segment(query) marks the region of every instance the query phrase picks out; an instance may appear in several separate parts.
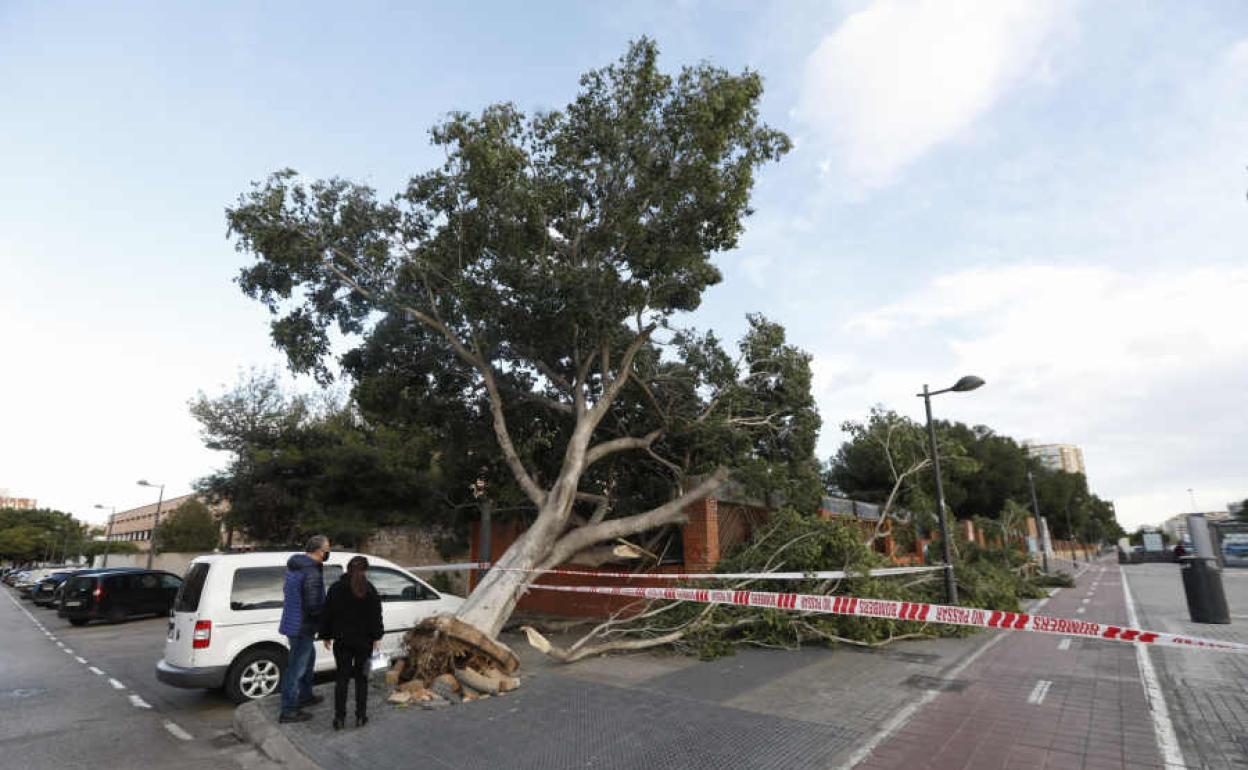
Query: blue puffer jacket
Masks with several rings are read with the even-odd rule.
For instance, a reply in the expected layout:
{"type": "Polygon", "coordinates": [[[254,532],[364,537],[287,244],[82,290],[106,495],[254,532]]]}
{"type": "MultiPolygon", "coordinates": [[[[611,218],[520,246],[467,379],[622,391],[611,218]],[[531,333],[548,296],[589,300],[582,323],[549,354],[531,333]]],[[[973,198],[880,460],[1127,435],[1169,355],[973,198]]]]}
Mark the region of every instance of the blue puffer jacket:
{"type": "Polygon", "coordinates": [[[322,563],[305,554],[295,554],[288,560],[284,583],[284,597],[283,610],[278,631],[285,636],[313,636],[318,628],[325,598],[322,563]]]}

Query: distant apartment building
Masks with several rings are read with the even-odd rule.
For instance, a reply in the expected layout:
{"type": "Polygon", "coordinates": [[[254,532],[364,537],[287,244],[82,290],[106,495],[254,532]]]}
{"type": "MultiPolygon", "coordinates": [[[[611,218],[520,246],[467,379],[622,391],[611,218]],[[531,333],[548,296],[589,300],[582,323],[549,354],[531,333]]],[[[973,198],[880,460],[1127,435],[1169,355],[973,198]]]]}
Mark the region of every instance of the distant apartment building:
{"type": "MultiPolygon", "coordinates": [[[[152,503],[132,509],[118,512],[110,518],[108,527],[109,539],[114,542],[133,542],[141,552],[150,549],[156,522],[157,503],[152,503]]],[[[176,509],[184,503],[195,498],[195,494],[187,494],[179,497],[171,498],[159,503],[161,522],[165,521],[176,509]]],[[[226,506],[209,506],[219,521],[226,510],[226,506]]],[[[235,536],[232,544],[236,547],[248,547],[239,537],[235,536]]],[[[225,543],[228,538],[222,523],[221,543],[225,543]]]]}
{"type": "Polygon", "coordinates": [[[7,508],[23,510],[32,510],[37,508],[37,500],[33,498],[26,498],[11,496],[8,494],[8,490],[0,490],[0,508],[7,508]]]}
{"type": "MultiPolygon", "coordinates": [[[[1164,521],[1161,528],[1168,535],[1172,542],[1186,540],[1188,534],[1187,517],[1192,514],[1182,513],[1171,517],[1164,521]]],[[[1204,512],[1202,514],[1208,522],[1226,521],[1232,518],[1232,512],[1228,507],[1229,510],[1204,512]]]]}
{"type": "Polygon", "coordinates": [[[1023,445],[1029,456],[1038,458],[1044,466],[1052,470],[1074,473],[1086,474],[1083,452],[1080,447],[1070,444],[1038,444],[1025,441],[1023,445]]]}

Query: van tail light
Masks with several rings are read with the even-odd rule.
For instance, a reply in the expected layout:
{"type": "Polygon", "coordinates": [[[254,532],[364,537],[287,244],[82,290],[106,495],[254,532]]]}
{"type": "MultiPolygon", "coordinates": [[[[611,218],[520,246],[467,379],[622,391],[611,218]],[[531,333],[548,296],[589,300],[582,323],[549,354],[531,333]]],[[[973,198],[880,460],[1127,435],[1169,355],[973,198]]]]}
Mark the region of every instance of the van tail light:
{"type": "Polygon", "coordinates": [[[97,585],[93,592],[93,596],[97,601],[101,599],[104,595],[104,591],[102,583],[97,585]]]}
{"type": "Polygon", "coordinates": [[[196,621],[192,637],[192,649],[205,649],[209,647],[211,639],[212,627],[212,621],[203,620],[196,621]]]}

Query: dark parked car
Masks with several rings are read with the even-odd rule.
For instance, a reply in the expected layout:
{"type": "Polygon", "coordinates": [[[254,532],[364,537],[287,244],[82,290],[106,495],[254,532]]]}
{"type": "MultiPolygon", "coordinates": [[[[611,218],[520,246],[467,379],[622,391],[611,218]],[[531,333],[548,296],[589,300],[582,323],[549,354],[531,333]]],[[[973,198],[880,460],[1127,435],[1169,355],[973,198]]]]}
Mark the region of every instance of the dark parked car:
{"type": "Polygon", "coordinates": [[[33,605],[44,607],[53,607],[55,603],[55,592],[64,582],[75,573],[66,571],[51,574],[35,585],[30,592],[33,605]]]}
{"type": "Polygon", "coordinates": [[[173,574],[157,570],[129,569],[113,571],[100,571],[75,575],[67,581],[63,589],[58,615],[65,617],[75,626],[82,626],[94,619],[103,619],[117,624],[131,617],[145,615],[168,615],[183,580],[173,574]]]}

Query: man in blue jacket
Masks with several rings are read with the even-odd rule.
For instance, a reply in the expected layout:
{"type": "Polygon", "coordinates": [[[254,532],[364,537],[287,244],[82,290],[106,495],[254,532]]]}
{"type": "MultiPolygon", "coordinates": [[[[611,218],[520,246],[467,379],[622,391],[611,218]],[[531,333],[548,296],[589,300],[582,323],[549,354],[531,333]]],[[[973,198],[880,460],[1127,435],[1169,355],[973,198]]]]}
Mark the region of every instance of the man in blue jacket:
{"type": "Polygon", "coordinates": [[[289,656],[282,683],[280,722],[301,722],[313,718],[302,707],[320,703],[324,698],[312,692],[315,660],[314,636],[319,626],[325,598],[323,564],[330,554],[329,538],[317,534],[307,541],[304,554],[295,554],[288,560],[284,584],[284,601],[279,631],[288,638],[289,656]]]}

